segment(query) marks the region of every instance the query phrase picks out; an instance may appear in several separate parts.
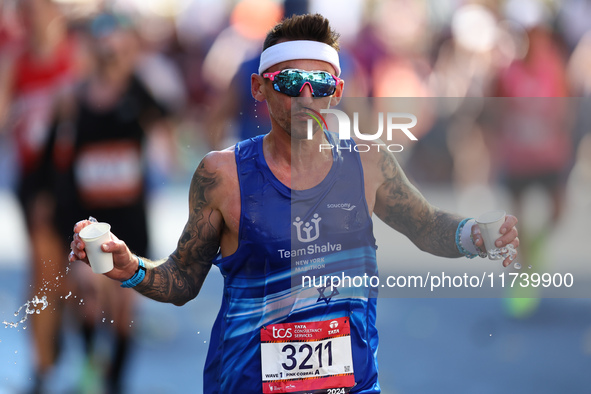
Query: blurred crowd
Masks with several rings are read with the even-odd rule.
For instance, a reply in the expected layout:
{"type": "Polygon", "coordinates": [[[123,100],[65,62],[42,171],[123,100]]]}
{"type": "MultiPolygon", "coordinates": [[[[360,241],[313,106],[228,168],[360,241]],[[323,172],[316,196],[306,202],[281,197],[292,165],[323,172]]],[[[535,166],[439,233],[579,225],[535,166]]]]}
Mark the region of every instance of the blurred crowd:
{"type": "MultiPolygon", "coordinates": [[[[341,37],[341,57],[346,97],[517,98],[591,97],[591,0],[223,0],[1,0],[0,11],[0,146],[14,160],[2,166],[12,172],[1,176],[13,188],[22,206],[31,244],[31,276],[34,292],[48,283],[58,281],[66,263],[69,233],[75,221],[91,215],[111,223],[139,255],[147,252],[146,195],[167,182],[186,181],[205,152],[230,146],[236,141],[269,131],[267,108],[250,96],[250,74],[256,72],[264,34],[285,15],[318,11],[329,18],[341,37]]],[[[575,123],[566,122],[569,102],[546,100],[505,100],[494,106],[502,115],[474,113],[448,120],[444,133],[436,126],[423,130],[408,162],[410,175],[419,182],[452,182],[459,187],[477,182],[503,182],[516,201],[516,215],[526,187],[538,183],[550,195],[552,212],[546,228],[531,235],[524,233],[525,245],[540,243],[560,217],[566,179],[576,156],[591,157],[589,111],[578,111],[575,123]]],[[[123,324],[115,325],[108,384],[109,392],[121,392],[121,375],[128,352],[129,322],[133,309],[133,295],[80,270],[76,277],[87,306],[79,322],[90,355],[98,309],[123,324]]],[[[37,390],[41,391],[44,377],[59,355],[60,298],[73,284],[55,284],[60,290],[47,295],[57,311],[36,317],[32,331],[36,341],[37,390]]],[[[535,247],[525,248],[522,259],[534,259],[535,247]]]]}

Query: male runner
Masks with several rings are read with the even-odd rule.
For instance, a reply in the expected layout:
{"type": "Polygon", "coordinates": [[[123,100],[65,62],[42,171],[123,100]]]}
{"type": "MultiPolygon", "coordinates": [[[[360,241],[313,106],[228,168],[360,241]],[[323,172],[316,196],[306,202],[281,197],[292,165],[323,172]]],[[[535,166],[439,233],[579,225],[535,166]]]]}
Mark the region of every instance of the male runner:
{"type": "MultiPolygon", "coordinates": [[[[393,154],[383,150],[361,154],[353,150],[318,150],[319,144],[335,144],[334,135],[318,127],[311,140],[307,140],[306,127],[309,109],[317,111],[339,103],[345,84],[340,78],[337,36],[321,15],[302,15],[284,20],[269,33],[265,42],[258,74],[252,76],[252,93],[255,99],[267,102],[272,128],[268,134],[244,141],[228,149],[208,154],[199,165],[192,180],[189,195],[189,217],[175,251],[166,259],[154,262],[133,255],[124,242],[115,237],[103,245],[103,250],[113,253],[115,268],[105,275],[155,300],[181,305],[196,297],[212,264],[217,264],[224,277],[224,293],[221,309],[213,329],[204,374],[204,393],[250,393],[303,392],[326,393],[380,393],[377,377],[377,334],[375,326],[376,297],[369,289],[338,288],[334,290],[306,288],[292,278],[292,259],[316,259],[324,262],[314,268],[318,273],[337,272],[375,275],[377,271],[371,216],[374,212],[391,227],[409,237],[421,250],[441,256],[456,257],[477,253],[482,241],[477,227],[467,220],[432,207],[408,181],[393,154]],[[345,203],[350,210],[330,208],[345,203]],[[291,97],[300,97],[292,111],[291,97]]],[[[498,244],[518,246],[516,218],[508,215],[502,229],[498,244]]],[[[87,260],[84,245],[77,233],[90,222],[85,220],[75,224],[70,261],[87,260]]],[[[508,257],[502,264],[507,267],[513,258],[508,257]]]]}

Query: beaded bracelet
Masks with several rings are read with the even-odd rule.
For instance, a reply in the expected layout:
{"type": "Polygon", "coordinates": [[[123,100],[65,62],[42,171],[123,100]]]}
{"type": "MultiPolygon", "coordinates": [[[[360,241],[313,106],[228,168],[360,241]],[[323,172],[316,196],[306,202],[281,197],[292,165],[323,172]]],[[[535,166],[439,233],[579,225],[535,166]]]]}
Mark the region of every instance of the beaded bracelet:
{"type": "Polygon", "coordinates": [[[456,245],[460,253],[466,257],[470,259],[472,259],[478,256],[478,254],[472,253],[463,247],[461,237],[464,227],[468,221],[473,220],[472,218],[466,218],[460,222],[456,231],[455,239],[456,245]]]}
{"type": "Polygon", "coordinates": [[[136,286],[140,283],[141,283],[145,276],[146,270],[145,265],[142,259],[137,256],[138,260],[138,267],[134,275],[129,279],[121,283],[121,287],[126,288],[132,288],[136,286]]]}

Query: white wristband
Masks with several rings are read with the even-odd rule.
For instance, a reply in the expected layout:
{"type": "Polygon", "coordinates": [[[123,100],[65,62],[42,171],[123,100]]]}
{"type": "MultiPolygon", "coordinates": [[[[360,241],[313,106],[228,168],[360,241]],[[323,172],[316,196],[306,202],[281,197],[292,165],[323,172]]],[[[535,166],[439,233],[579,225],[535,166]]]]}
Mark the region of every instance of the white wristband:
{"type": "Polygon", "coordinates": [[[476,247],[471,237],[472,227],[475,223],[475,219],[471,219],[466,222],[461,231],[460,237],[460,241],[463,248],[467,251],[472,254],[478,255],[479,251],[476,247]]]}

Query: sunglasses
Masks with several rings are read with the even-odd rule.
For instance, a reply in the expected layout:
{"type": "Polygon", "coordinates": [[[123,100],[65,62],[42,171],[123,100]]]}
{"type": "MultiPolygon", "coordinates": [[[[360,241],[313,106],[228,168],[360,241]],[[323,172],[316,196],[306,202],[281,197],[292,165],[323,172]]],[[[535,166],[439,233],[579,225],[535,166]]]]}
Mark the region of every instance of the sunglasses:
{"type": "Polygon", "coordinates": [[[308,84],[312,92],[312,97],[325,97],[330,96],[335,93],[337,85],[342,80],[326,71],[307,71],[296,69],[286,69],[270,73],[263,73],[263,77],[271,80],[275,91],[285,94],[291,97],[298,97],[306,84],[308,84]]]}

